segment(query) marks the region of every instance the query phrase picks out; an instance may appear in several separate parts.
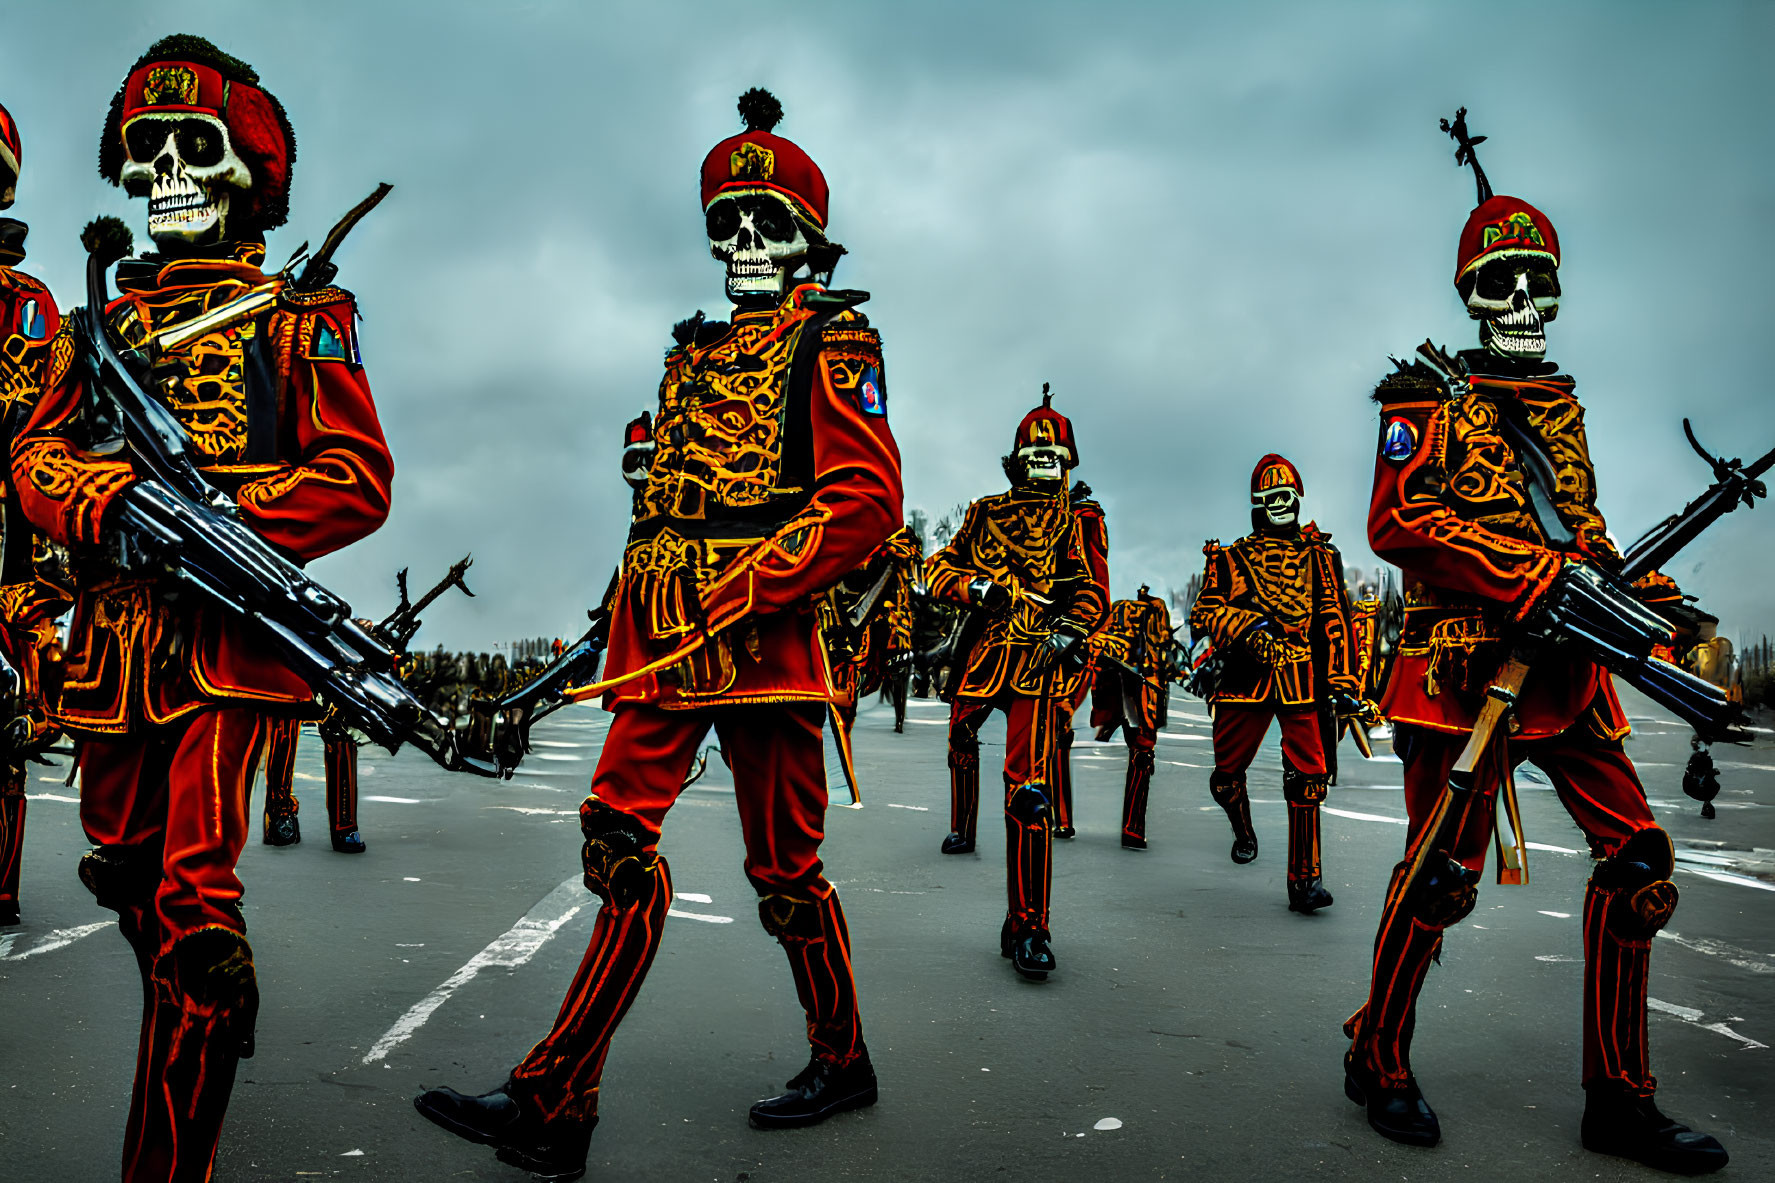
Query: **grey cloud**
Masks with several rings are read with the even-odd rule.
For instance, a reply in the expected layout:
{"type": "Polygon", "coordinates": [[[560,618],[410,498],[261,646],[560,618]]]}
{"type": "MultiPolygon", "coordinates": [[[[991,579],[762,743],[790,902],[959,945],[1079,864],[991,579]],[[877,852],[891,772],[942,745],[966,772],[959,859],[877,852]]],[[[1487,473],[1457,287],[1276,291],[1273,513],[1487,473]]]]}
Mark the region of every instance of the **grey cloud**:
{"type": "MultiPolygon", "coordinates": [[[[277,261],[383,178],[398,189],[345,250],[343,280],[360,295],[369,370],[398,461],[395,513],[382,533],[317,567],[366,613],[381,608],[400,564],[422,579],[472,548],[478,597],[436,610],[420,642],[483,646],[518,635],[573,632],[619,556],[626,497],[616,469],[620,425],[652,401],[670,325],[696,308],[721,311],[719,274],[704,252],[694,186],[702,153],[736,128],[732,99],[749,84],[770,85],[788,109],[782,131],[811,151],[833,183],[833,233],[851,249],[838,280],[876,293],[867,310],[885,337],[893,422],[906,460],[908,503],[937,513],[1001,485],[997,458],[1046,379],[1078,426],[1087,479],[1109,508],[1115,591],[1182,585],[1199,565],[1201,539],[1243,531],[1248,471],[1262,452],[1282,450],[1304,469],[1310,511],[1356,562],[1372,562],[1362,542],[1376,426],[1366,394],[1388,363],[1426,337],[1461,345],[1473,336],[1449,282],[1455,238],[1473,194],[1435,120],[1467,104],[1493,181],[1546,209],[1561,232],[1567,304],[1553,330],[1554,354],[1580,379],[1609,520],[1629,538],[1698,490],[1706,474],[1680,439],[1681,416],[1728,453],[1775,445],[1760,357],[1774,201],[1760,55],[1775,22],[1761,6],[1308,4],[1219,5],[394,4],[180,4],[52,5],[8,17],[6,102],[23,123],[28,161],[17,214],[33,223],[31,267],[76,302],[79,224],[101,210],[142,217],[93,175],[96,125],[123,69],[155,35],[196,30],[255,63],[289,108],[301,142],[292,222],[271,244],[277,261]]],[[[1673,572],[1736,632],[1775,624],[1764,588],[1775,575],[1760,511],[1727,523],[1673,572]]]]}

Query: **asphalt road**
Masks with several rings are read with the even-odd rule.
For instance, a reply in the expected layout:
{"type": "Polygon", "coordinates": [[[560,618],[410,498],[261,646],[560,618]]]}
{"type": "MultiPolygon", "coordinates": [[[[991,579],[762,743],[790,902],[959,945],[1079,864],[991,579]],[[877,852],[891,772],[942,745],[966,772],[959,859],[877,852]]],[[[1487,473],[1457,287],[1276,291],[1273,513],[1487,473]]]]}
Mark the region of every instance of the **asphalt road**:
{"type": "MultiPolygon", "coordinates": [[[[988,813],[978,856],[940,856],[948,816],[942,706],[915,701],[904,736],[881,707],[866,708],[856,735],[867,808],[831,811],[826,864],[847,905],[868,1041],[882,1081],[880,1105],[803,1131],[752,1131],[744,1112],[805,1064],[803,1024],[782,953],[757,925],[730,790],[719,770],[687,792],[669,820],[664,845],[679,892],[650,980],[612,1045],[589,1178],[610,1180],[1449,1179],[1469,1170],[1518,1179],[1657,1177],[1578,1147],[1582,840],[1544,784],[1522,784],[1533,883],[1483,889],[1477,911],[1452,934],[1422,998],[1415,1067],[1445,1129],[1441,1147],[1415,1151],[1380,1140],[1341,1094],[1341,1023],[1363,998],[1379,900],[1403,839],[1398,763],[1351,752],[1324,817],[1326,876],[1337,906],[1311,918],[1285,911],[1279,758],[1272,738],[1251,777],[1263,855],[1247,868],[1229,863],[1227,824],[1207,795],[1208,731],[1201,705],[1182,697],[1160,745],[1146,853],[1124,852],[1117,842],[1124,748],[1080,742],[1075,750],[1079,837],[1056,850],[1053,923],[1060,970],[1045,985],[1019,981],[995,950],[1005,900],[1001,831],[988,813]]],[[[419,756],[364,752],[361,815],[369,853],[343,857],[326,847],[318,741],[305,736],[297,765],[309,841],[290,849],[249,845],[241,866],[263,997],[256,1058],[242,1066],[219,1155],[218,1180],[521,1180],[524,1176],[419,1119],[409,1098],[428,1084],[487,1089],[547,1028],[584,946],[596,902],[579,884],[577,809],[606,730],[601,712],[574,708],[539,728],[537,756],[507,785],[441,773],[419,756]]],[[[1725,785],[1717,821],[1703,821],[1678,787],[1687,734],[1637,699],[1631,751],[1680,850],[1682,904],[1656,946],[1651,1029],[1665,1110],[1721,1137],[1734,1156],[1725,1178],[1775,1178],[1775,783],[1775,734],[1719,754],[1725,785]]],[[[21,928],[0,930],[0,1180],[115,1178],[134,1052],[140,993],[130,952],[73,875],[83,844],[73,794],[50,768],[32,782],[21,928]]],[[[1003,729],[995,722],[983,734],[988,784],[1003,729]]]]}

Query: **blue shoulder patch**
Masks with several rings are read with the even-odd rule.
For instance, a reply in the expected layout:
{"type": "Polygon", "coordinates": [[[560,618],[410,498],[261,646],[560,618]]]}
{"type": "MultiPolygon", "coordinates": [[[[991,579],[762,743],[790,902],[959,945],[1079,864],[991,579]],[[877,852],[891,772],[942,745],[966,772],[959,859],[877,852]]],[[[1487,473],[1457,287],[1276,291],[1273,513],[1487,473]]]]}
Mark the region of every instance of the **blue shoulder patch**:
{"type": "Polygon", "coordinates": [[[1382,457],[1391,462],[1400,463],[1411,457],[1417,449],[1418,439],[1416,428],[1407,418],[1395,417],[1390,419],[1383,430],[1380,449],[1382,457]]]}
{"type": "Polygon", "coordinates": [[[26,300],[20,307],[17,332],[25,339],[35,341],[44,339],[47,335],[47,322],[38,301],[32,298],[26,300]]]}
{"type": "Polygon", "coordinates": [[[887,413],[887,399],[884,382],[877,367],[873,365],[865,366],[857,387],[857,397],[861,410],[867,415],[885,417],[887,413]]]}
{"type": "Polygon", "coordinates": [[[329,322],[321,318],[318,322],[312,348],[311,356],[316,359],[348,360],[344,344],[329,322]]]}

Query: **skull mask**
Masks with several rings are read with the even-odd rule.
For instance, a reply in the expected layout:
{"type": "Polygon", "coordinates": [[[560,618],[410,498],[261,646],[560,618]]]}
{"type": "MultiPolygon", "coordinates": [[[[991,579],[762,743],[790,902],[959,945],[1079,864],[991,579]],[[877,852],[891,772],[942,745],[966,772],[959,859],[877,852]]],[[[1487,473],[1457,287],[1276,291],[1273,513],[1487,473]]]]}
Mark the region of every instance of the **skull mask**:
{"type": "Polygon", "coordinates": [[[1016,456],[1022,464],[1024,480],[1032,482],[1063,481],[1072,464],[1070,452],[1066,448],[1047,443],[1040,443],[1018,449],[1016,456]]]}
{"type": "Polygon", "coordinates": [[[148,233],[162,249],[201,245],[227,240],[231,229],[228,223],[231,197],[248,192],[254,182],[249,166],[235,153],[225,124],[212,116],[190,113],[143,115],[130,122],[123,133],[128,156],[120,171],[119,180],[129,194],[149,198],[148,233]]]}
{"type": "Polygon", "coordinates": [[[1485,349],[1508,358],[1539,360],[1546,354],[1545,324],[1556,318],[1560,294],[1556,265],[1543,257],[1505,257],[1490,260],[1477,269],[1465,294],[1470,317],[1480,322],[1480,342],[1485,349]]]}
{"type": "Polygon", "coordinates": [[[1258,507],[1269,524],[1280,529],[1288,529],[1296,526],[1300,514],[1301,496],[1296,489],[1283,485],[1252,496],[1253,505],[1258,507]]]}
{"type": "Polygon", "coordinates": [[[724,263],[727,271],[726,283],[728,298],[738,305],[775,304],[789,287],[790,276],[805,263],[814,241],[824,242],[823,236],[806,225],[785,200],[767,191],[724,195],[711,202],[706,211],[706,227],[712,257],[724,263]]]}

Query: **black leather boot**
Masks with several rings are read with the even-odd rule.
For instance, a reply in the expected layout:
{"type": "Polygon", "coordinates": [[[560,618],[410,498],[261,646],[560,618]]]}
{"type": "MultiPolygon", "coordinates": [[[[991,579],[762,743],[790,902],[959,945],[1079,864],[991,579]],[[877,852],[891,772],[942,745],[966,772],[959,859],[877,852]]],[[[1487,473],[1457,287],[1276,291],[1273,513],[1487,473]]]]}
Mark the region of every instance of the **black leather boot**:
{"type": "Polygon", "coordinates": [[[490,1092],[473,1097],[448,1088],[429,1089],[414,1098],[415,1109],[434,1124],[467,1141],[494,1146],[498,1160],[531,1172],[535,1178],[553,1183],[578,1179],[585,1173],[587,1152],[596,1117],[586,1124],[546,1123],[528,1111],[508,1091],[509,1085],[502,1085],[490,1092]]]}
{"type": "Polygon", "coordinates": [[[300,843],[300,830],[297,815],[267,812],[264,819],[263,844],[281,847],[300,843]]]}
{"type": "Polygon", "coordinates": [[[787,1083],[787,1093],[756,1102],[749,1111],[750,1124],[759,1128],[787,1128],[815,1124],[836,1113],[875,1104],[878,1095],[877,1082],[867,1051],[863,1050],[851,1064],[841,1067],[814,1057],[803,1071],[787,1083]]]}
{"type": "Polygon", "coordinates": [[[1121,837],[1121,846],[1126,849],[1139,850],[1145,850],[1148,846],[1146,838],[1142,835],[1124,833],[1121,837]]]}
{"type": "Polygon", "coordinates": [[[1333,896],[1324,887],[1321,879],[1317,877],[1304,880],[1291,880],[1287,881],[1288,909],[1297,913],[1308,914],[1318,909],[1331,906],[1334,902],[1333,896]]]}
{"type": "Polygon", "coordinates": [[[1730,1159],[1724,1147],[1712,1136],[1693,1130],[1661,1113],[1652,1097],[1641,1097],[1615,1086],[1601,1083],[1587,1088],[1586,1105],[1581,1128],[1582,1145],[1588,1150],[1632,1159],[1656,1170],[1688,1175],[1708,1174],[1725,1166],[1730,1159]]]}
{"type": "Polygon", "coordinates": [[[940,847],[940,853],[947,854],[972,853],[976,845],[974,838],[957,832],[951,832],[943,841],[940,847]]]}
{"type": "Polygon", "coordinates": [[[1014,970],[1021,976],[1034,981],[1043,981],[1056,969],[1057,963],[1050,946],[1050,937],[1045,931],[1034,929],[1018,932],[1013,931],[1011,921],[1008,917],[1001,929],[1001,956],[1012,960],[1014,970]]]}
{"type": "Polygon", "coordinates": [[[331,837],[332,848],[335,852],[351,854],[363,853],[366,849],[366,844],[356,829],[342,833],[333,833],[331,837]]]}
{"type": "Polygon", "coordinates": [[[1435,1114],[1423,1098],[1414,1077],[1408,1079],[1403,1087],[1383,1088],[1372,1074],[1354,1061],[1351,1054],[1345,1053],[1345,1095],[1353,1102],[1365,1107],[1370,1127],[1385,1137],[1401,1144],[1428,1147],[1436,1146],[1440,1139],[1440,1126],[1435,1114]]]}

